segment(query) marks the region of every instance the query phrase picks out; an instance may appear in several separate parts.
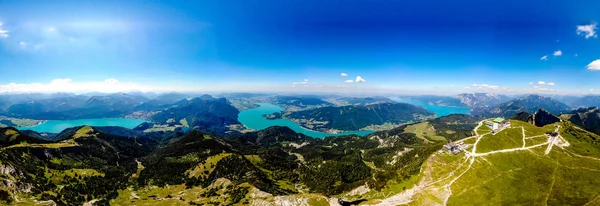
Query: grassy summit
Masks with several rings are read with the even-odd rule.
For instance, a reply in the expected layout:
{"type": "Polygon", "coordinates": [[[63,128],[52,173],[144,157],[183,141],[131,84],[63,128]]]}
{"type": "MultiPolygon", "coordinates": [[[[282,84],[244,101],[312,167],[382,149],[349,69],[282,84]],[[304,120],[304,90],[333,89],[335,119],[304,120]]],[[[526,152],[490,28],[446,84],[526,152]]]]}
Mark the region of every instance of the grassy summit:
{"type": "Polygon", "coordinates": [[[428,205],[437,204],[460,205],[600,205],[600,159],[597,155],[600,148],[597,141],[600,140],[598,136],[575,127],[570,123],[564,122],[539,128],[527,123],[512,120],[512,128],[506,129],[494,135],[488,134],[477,136],[475,142],[470,138],[465,147],[468,152],[456,156],[445,154],[434,154],[424,163],[421,181],[413,188],[397,195],[377,201],[383,205],[388,204],[408,203],[412,205],[428,205]],[[544,133],[554,130],[555,126],[559,126],[559,136],[553,141],[544,133]]]}

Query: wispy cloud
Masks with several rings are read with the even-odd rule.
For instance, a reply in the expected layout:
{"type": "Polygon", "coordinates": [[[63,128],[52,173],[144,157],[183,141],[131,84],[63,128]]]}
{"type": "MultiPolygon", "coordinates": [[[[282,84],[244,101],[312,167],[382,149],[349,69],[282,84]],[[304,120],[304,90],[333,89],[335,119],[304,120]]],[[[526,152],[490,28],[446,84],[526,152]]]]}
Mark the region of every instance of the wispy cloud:
{"type": "Polygon", "coordinates": [[[560,50],[558,50],[554,52],[553,55],[556,56],[561,56],[562,55],[562,51],[560,50]]]}
{"type": "Polygon", "coordinates": [[[600,70],[600,59],[598,59],[591,62],[591,63],[587,65],[587,69],[590,70],[596,71],[600,70]]]}
{"type": "Polygon", "coordinates": [[[578,35],[584,35],[586,39],[592,37],[596,38],[597,36],[595,29],[596,31],[596,23],[591,23],[593,24],[585,25],[578,25],[576,30],[578,35]]]}
{"type": "Polygon", "coordinates": [[[46,93],[63,92],[83,93],[84,92],[104,92],[108,93],[119,92],[142,91],[168,91],[173,89],[162,88],[158,88],[147,85],[142,85],[131,82],[121,82],[116,79],[106,79],[102,81],[76,82],[69,78],[64,78],[62,79],[54,79],[48,83],[27,83],[29,84],[12,83],[4,85],[0,85],[0,93],[11,92],[17,93],[34,92],[46,93]]]}
{"type": "Polygon", "coordinates": [[[300,82],[293,82],[292,85],[306,85],[310,82],[309,81],[308,79],[304,79],[304,81],[300,82]]]}
{"type": "Polygon", "coordinates": [[[347,73],[341,73],[341,75],[339,76],[346,77],[349,75],[347,73]]]}
{"type": "Polygon", "coordinates": [[[543,56],[539,59],[542,60],[547,60],[548,59],[547,55],[543,56]]]}
{"type": "Polygon", "coordinates": [[[547,85],[552,86],[554,86],[556,84],[552,82],[548,82],[547,85]]]}
{"type": "Polygon", "coordinates": [[[504,90],[508,90],[508,87],[503,87],[496,85],[480,84],[472,84],[472,88],[474,88],[478,90],[498,90],[500,89],[504,90]]]}
{"type": "Polygon", "coordinates": [[[353,80],[345,80],[345,83],[353,83],[355,81],[353,80]]]}
{"type": "Polygon", "coordinates": [[[3,29],[3,24],[4,23],[0,22],[0,38],[7,38],[9,37],[8,32],[8,31],[3,29]]]}
{"type": "Polygon", "coordinates": [[[541,85],[546,85],[546,82],[542,81],[538,81],[538,83],[536,84],[541,85]]]}
{"type": "Polygon", "coordinates": [[[50,51],[52,52],[59,51],[95,50],[116,49],[120,51],[131,51],[145,44],[146,39],[144,35],[137,31],[144,28],[140,26],[135,26],[135,23],[119,22],[95,22],[91,21],[89,22],[19,22],[12,23],[10,28],[14,28],[14,32],[10,29],[3,28],[0,24],[0,39],[7,39],[10,32],[11,47],[18,49],[26,48],[26,51],[50,51]],[[28,45],[24,48],[19,42],[24,42],[28,45]]]}

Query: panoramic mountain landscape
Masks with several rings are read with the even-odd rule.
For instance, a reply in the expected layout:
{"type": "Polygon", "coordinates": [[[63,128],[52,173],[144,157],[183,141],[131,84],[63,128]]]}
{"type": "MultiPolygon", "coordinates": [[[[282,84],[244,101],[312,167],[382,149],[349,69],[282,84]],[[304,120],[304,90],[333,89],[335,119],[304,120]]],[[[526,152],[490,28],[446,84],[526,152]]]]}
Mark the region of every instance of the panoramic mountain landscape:
{"type": "Polygon", "coordinates": [[[84,1],[62,0],[58,1],[3,1],[0,5],[0,205],[72,206],[219,205],[285,206],[508,205],[600,205],[600,39],[597,35],[600,3],[596,1],[368,1],[364,0],[296,1],[84,1]]]}

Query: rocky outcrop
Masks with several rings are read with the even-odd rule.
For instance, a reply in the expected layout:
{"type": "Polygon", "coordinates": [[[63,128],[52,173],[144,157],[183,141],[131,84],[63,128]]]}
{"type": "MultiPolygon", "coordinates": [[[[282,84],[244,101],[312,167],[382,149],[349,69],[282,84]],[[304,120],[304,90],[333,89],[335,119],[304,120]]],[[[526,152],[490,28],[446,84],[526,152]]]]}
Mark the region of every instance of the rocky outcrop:
{"type": "Polygon", "coordinates": [[[569,121],[570,121],[582,128],[588,131],[598,134],[600,134],[600,109],[597,107],[593,107],[589,108],[584,108],[573,111],[569,119],[569,121]]]}
{"type": "Polygon", "coordinates": [[[509,118],[509,119],[514,120],[518,120],[526,122],[530,121],[530,120],[532,116],[530,113],[524,112],[520,112],[516,114],[515,114],[510,117],[509,118]]]}
{"type": "Polygon", "coordinates": [[[528,122],[529,122],[539,127],[546,126],[544,125],[552,124],[558,122],[560,122],[560,119],[549,112],[542,108],[541,108],[531,116],[528,122]]]}
{"type": "Polygon", "coordinates": [[[11,191],[16,191],[24,193],[28,193],[31,192],[32,188],[31,184],[19,182],[14,180],[16,176],[21,177],[23,177],[23,173],[15,169],[16,168],[9,164],[2,164],[4,165],[0,165],[0,175],[2,175],[9,178],[7,178],[2,180],[0,180],[0,187],[1,189],[5,189],[11,191]]]}

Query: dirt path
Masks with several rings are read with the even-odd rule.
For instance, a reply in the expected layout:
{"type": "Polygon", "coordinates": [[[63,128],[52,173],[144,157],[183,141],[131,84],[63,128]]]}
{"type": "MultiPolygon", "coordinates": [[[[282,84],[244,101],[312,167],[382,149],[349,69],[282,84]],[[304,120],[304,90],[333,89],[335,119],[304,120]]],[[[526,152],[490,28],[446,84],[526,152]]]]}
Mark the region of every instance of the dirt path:
{"type": "Polygon", "coordinates": [[[548,144],[548,142],[544,143],[543,143],[535,145],[522,148],[514,148],[510,149],[498,150],[490,152],[484,153],[475,153],[471,155],[475,157],[476,157],[489,155],[497,153],[501,153],[512,152],[516,151],[527,150],[538,147],[548,144]]]}
{"type": "MultiPolygon", "coordinates": [[[[526,139],[530,138],[539,137],[545,135],[540,135],[529,137],[526,136],[525,132],[525,128],[521,126],[523,146],[515,148],[498,150],[482,153],[476,153],[478,143],[483,137],[490,133],[480,134],[476,131],[483,125],[484,120],[479,122],[474,131],[475,136],[465,138],[458,141],[463,141],[467,139],[476,138],[473,148],[470,151],[464,150],[465,154],[464,159],[459,160],[458,164],[442,178],[432,179],[426,175],[413,188],[397,194],[388,198],[384,198],[376,205],[394,205],[409,204],[416,198],[420,198],[419,193],[428,193],[433,191],[437,191],[435,196],[441,201],[435,204],[440,204],[443,199],[443,205],[447,205],[449,200],[453,196],[452,185],[473,168],[476,158],[480,158],[487,163],[492,164],[484,158],[484,156],[501,153],[524,151],[548,145],[547,155],[554,145],[555,145],[566,151],[569,151],[562,147],[570,145],[560,134],[553,138],[549,138],[546,142],[530,146],[526,145],[526,139]]],[[[422,169],[424,173],[431,172],[430,170],[434,169],[431,160],[435,156],[430,157],[422,169]]],[[[600,158],[588,157],[575,154],[571,152],[570,154],[600,161],[600,158]]],[[[559,126],[558,125],[555,132],[559,132],[559,126]]]]}
{"type": "Polygon", "coordinates": [[[526,137],[524,129],[524,127],[521,127],[522,130],[523,142],[522,148],[525,148],[526,144],[526,137]]]}

